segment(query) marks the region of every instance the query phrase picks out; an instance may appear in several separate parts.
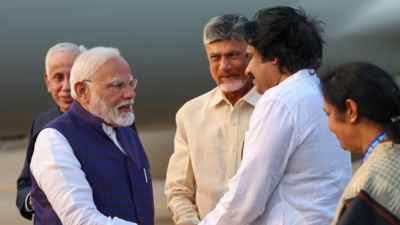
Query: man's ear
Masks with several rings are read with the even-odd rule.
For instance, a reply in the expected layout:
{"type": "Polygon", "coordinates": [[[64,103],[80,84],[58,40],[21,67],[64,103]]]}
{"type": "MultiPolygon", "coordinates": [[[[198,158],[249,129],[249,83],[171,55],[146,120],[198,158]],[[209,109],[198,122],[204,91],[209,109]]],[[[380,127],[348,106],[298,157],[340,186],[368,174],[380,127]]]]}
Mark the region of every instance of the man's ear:
{"type": "Polygon", "coordinates": [[[279,63],[280,63],[278,58],[275,58],[271,61],[269,62],[273,65],[279,65],[279,63]]]}
{"type": "Polygon", "coordinates": [[[87,104],[89,99],[89,88],[82,82],[76,82],[74,85],[74,90],[79,100],[79,102],[87,104]]]}
{"type": "Polygon", "coordinates": [[[44,79],[49,93],[51,93],[50,83],[50,79],[48,75],[47,74],[46,72],[44,75],[44,79]]]}

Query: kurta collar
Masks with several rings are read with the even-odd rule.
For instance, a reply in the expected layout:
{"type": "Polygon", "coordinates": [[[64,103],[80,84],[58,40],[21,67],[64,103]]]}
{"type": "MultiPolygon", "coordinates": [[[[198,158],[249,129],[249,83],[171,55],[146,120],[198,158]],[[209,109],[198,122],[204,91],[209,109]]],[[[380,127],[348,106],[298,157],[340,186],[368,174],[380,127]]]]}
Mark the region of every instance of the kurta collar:
{"type": "Polygon", "coordinates": [[[224,93],[219,87],[216,87],[217,90],[214,95],[209,105],[209,109],[210,108],[216,105],[222,101],[223,100],[224,100],[229,102],[224,93]]]}
{"type": "Polygon", "coordinates": [[[102,123],[102,127],[104,131],[107,135],[111,137],[115,132],[116,134],[116,132],[115,128],[107,125],[108,124],[102,123]]]}
{"type": "MultiPolygon", "coordinates": [[[[224,100],[227,104],[230,104],[224,92],[218,87],[216,87],[217,90],[209,105],[209,109],[210,108],[218,104],[222,101],[224,100]]],[[[260,97],[260,95],[256,92],[255,85],[246,95],[241,98],[253,106],[255,106],[260,97]]]]}
{"type": "Polygon", "coordinates": [[[102,126],[102,122],[100,118],[96,117],[84,109],[80,104],[80,103],[75,100],[72,105],[70,109],[73,113],[88,123],[101,128],[102,126]]]}

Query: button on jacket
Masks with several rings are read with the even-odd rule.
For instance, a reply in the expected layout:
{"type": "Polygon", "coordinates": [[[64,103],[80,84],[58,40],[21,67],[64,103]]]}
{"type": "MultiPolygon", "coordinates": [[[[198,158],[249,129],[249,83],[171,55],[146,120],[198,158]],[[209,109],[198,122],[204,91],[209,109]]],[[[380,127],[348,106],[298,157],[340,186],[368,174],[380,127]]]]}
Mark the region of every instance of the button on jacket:
{"type": "Polygon", "coordinates": [[[222,90],[218,87],[211,91],[188,102],[179,110],[176,116],[177,128],[175,139],[175,150],[170,160],[167,174],[165,191],[167,196],[169,209],[173,212],[175,223],[186,222],[196,223],[214,208],[219,200],[228,189],[228,181],[237,171],[241,162],[244,134],[248,129],[249,119],[260,96],[256,91],[254,87],[241,99],[233,107],[222,90]]]}

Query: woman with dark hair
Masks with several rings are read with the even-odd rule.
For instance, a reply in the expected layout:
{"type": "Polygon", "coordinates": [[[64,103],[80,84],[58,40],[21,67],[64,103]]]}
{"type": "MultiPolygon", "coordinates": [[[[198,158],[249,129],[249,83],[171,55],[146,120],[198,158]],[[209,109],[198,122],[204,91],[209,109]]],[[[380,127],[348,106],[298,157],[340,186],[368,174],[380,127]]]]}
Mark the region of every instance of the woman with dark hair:
{"type": "Polygon", "coordinates": [[[364,153],[361,166],[355,174],[345,190],[340,200],[334,217],[333,224],[400,224],[400,92],[398,87],[390,76],[379,67],[366,63],[351,63],[334,70],[321,78],[321,87],[324,99],[324,109],[329,118],[329,128],[337,137],[343,149],[355,153],[364,153]]]}

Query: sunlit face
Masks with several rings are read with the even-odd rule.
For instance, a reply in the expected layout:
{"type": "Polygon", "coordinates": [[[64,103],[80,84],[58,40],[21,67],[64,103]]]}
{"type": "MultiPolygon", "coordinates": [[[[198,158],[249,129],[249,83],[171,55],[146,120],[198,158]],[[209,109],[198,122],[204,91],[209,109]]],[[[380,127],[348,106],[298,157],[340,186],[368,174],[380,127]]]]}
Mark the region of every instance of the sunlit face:
{"type": "Polygon", "coordinates": [[[79,53],[72,51],[61,51],[53,54],[49,59],[48,63],[49,67],[49,71],[44,76],[48,91],[52,96],[54,100],[59,107],[62,112],[64,112],[68,110],[72,104],[73,100],[71,96],[71,90],[69,81],[70,77],[71,69],[76,58],[78,57],[79,53]]]}
{"type": "Polygon", "coordinates": [[[339,114],[334,106],[328,103],[324,100],[324,110],[328,117],[329,124],[329,128],[336,136],[339,141],[342,148],[346,150],[355,153],[359,153],[363,151],[358,147],[359,137],[356,127],[352,124],[347,119],[343,118],[343,115],[339,114]]]}
{"type": "Polygon", "coordinates": [[[240,40],[228,38],[228,39],[213,42],[205,45],[206,50],[210,65],[210,70],[213,78],[222,91],[227,92],[231,92],[238,91],[243,88],[245,84],[249,79],[245,74],[245,70],[248,64],[248,60],[245,55],[246,49],[246,45],[243,40],[240,40]]]}
{"type": "MultiPolygon", "coordinates": [[[[132,124],[134,120],[134,115],[132,109],[132,105],[136,94],[128,84],[119,92],[115,92],[112,84],[91,83],[90,93],[89,110],[92,114],[102,119],[102,120],[110,125],[119,126],[128,126],[132,124]]],[[[127,81],[132,79],[130,68],[127,62],[121,58],[111,58],[97,70],[97,75],[93,81],[110,83],[116,79],[127,81]]]]}
{"type": "Polygon", "coordinates": [[[282,75],[279,70],[279,66],[272,63],[268,61],[266,62],[262,62],[262,57],[252,45],[247,46],[246,54],[250,61],[246,69],[246,73],[249,77],[251,74],[254,76],[253,83],[256,87],[256,91],[260,94],[264,94],[265,91],[277,85],[282,75]]]}

